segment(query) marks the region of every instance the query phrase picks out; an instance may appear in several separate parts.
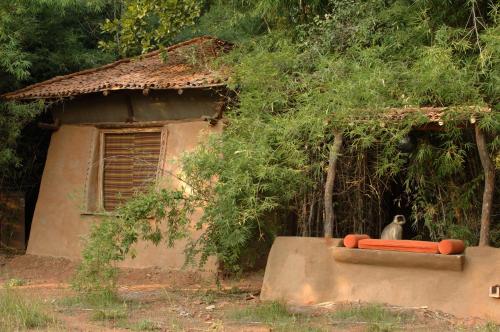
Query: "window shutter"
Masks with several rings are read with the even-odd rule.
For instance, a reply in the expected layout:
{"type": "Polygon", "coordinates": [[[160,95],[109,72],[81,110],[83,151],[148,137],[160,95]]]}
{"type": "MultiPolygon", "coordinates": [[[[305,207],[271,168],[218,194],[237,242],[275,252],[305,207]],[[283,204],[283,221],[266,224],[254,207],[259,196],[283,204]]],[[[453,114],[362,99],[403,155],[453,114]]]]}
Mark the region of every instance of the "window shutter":
{"type": "Polygon", "coordinates": [[[134,189],[140,191],[146,189],[155,181],[158,168],[159,158],[161,146],[161,132],[136,132],[134,136],[135,160],[133,170],[133,185],[134,189]]]}
{"type": "Polygon", "coordinates": [[[154,181],[156,177],[161,146],[161,132],[147,132],[104,133],[104,137],[103,198],[103,205],[105,210],[113,210],[119,205],[131,198],[135,192],[147,189],[154,181]]]}

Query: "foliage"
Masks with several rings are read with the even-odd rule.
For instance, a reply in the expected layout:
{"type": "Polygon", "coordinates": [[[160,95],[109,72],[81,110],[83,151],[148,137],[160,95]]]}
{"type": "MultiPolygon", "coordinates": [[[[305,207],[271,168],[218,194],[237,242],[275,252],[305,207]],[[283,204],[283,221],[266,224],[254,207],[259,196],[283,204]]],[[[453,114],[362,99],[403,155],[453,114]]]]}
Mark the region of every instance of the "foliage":
{"type": "Polygon", "coordinates": [[[367,331],[391,331],[398,328],[398,325],[403,324],[412,324],[416,319],[413,314],[402,312],[394,312],[378,304],[356,305],[348,304],[341,307],[332,314],[332,319],[336,321],[340,321],[344,324],[348,324],[350,322],[364,322],[369,323],[367,331]]]}
{"type": "Polygon", "coordinates": [[[131,329],[135,331],[150,331],[161,330],[161,327],[156,323],[148,319],[142,319],[134,324],[131,329]]]}
{"type": "Polygon", "coordinates": [[[27,301],[19,294],[8,287],[0,290],[0,329],[7,331],[21,330],[39,328],[43,328],[55,323],[55,319],[49,316],[42,311],[39,304],[33,301],[27,301]]]}
{"type": "Polygon", "coordinates": [[[95,321],[109,321],[109,320],[113,321],[127,317],[127,312],[124,310],[106,310],[100,309],[93,312],[91,319],[95,321]]]}
{"type": "MultiPolygon", "coordinates": [[[[191,245],[190,250],[219,257],[226,268],[237,267],[239,259],[249,244],[272,236],[271,215],[292,210],[297,217],[297,233],[305,235],[321,235],[322,187],[328,151],[334,128],[342,128],[347,139],[336,193],[337,237],[349,232],[367,232],[376,236],[396,209],[412,210],[413,225],[424,238],[460,237],[472,244],[477,240],[481,174],[470,131],[452,130],[459,122],[469,120],[470,109],[453,106],[444,119],[447,131],[443,134],[419,134],[417,150],[407,154],[398,149],[398,143],[415,127],[428,121],[418,113],[394,123],[382,115],[388,107],[483,105],[496,97],[484,92],[482,82],[475,69],[479,64],[478,49],[466,39],[471,31],[464,29],[470,8],[464,5],[461,11],[437,3],[420,1],[412,6],[405,1],[360,3],[346,1],[335,5],[332,12],[296,30],[271,33],[243,43],[222,61],[233,68],[231,86],[237,93],[237,103],[226,114],[229,124],[221,136],[212,140],[184,159],[183,168],[186,180],[211,200],[204,206],[204,214],[197,227],[205,226],[203,235],[191,245]],[[402,183],[404,191],[392,198],[390,185],[395,182],[402,183]],[[442,12],[454,12],[451,16],[441,17],[442,12]]],[[[480,125],[495,133],[499,128],[498,117],[495,113],[480,120],[480,125]]]]}
{"type": "Polygon", "coordinates": [[[236,321],[245,323],[254,322],[262,323],[270,326],[273,331],[320,331],[323,329],[315,329],[310,325],[314,320],[309,316],[302,314],[292,312],[287,308],[285,304],[278,302],[268,302],[234,311],[229,313],[229,318],[236,321]]]}
{"type": "MultiPolygon", "coordinates": [[[[0,94],[58,75],[72,72],[91,67],[110,61],[113,57],[109,54],[101,52],[97,49],[98,33],[98,25],[105,16],[109,6],[106,0],[77,1],[73,0],[47,0],[11,1],[1,0],[0,5],[0,94]]],[[[43,103],[20,104],[0,102],[0,139],[3,143],[0,147],[0,169],[2,173],[0,180],[0,186],[18,186],[25,182],[37,182],[33,164],[38,163],[37,158],[43,160],[40,145],[44,135],[32,128],[22,136],[21,131],[34,119],[42,117],[43,103]],[[26,172],[20,168],[21,164],[27,168],[26,172]],[[26,181],[20,177],[26,177],[30,179],[26,181]]],[[[27,185],[32,187],[33,183],[27,185]]]]}
{"type": "MultiPolygon", "coordinates": [[[[349,0],[320,2],[306,10],[295,7],[296,1],[216,1],[210,5],[193,29],[185,30],[182,35],[224,32],[224,27],[217,20],[234,14],[240,23],[229,21],[238,47],[214,65],[230,66],[232,71],[229,87],[234,94],[225,115],[227,124],[222,134],[213,137],[182,159],[182,178],[191,194],[177,193],[188,209],[203,208],[203,214],[195,226],[203,231],[201,237],[190,242],[187,248],[190,258],[200,258],[201,265],[213,254],[226,270],[235,271],[241,270],[241,259],[249,249],[263,242],[271,242],[275,234],[288,232],[306,236],[321,236],[323,219],[323,187],[328,155],[335,130],[342,130],[345,140],[335,187],[334,206],[336,217],[334,234],[339,237],[351,232],[366,232],[376,237],[394,214],[406,214],[414,225],[408,236],[436,240],[446,237],[459,237],[471,244],[477,243],[483,174],[474,145],[473,132],[470,126],[460,129],[459,125],[474,121],[493,138],[489,146],[493,156],[499,153],[498,94],[495,85],[498,79],[498,5],[482,1],[463,1],[452,4],[440,1],[408,1],[402,0],[359,2],[349,0]],[[413,109],[427,106],[448,108],[442,118],[442,129],[435,132],[415,130],[430,121],[421,112],[394,113],[393,109],[413,109]],[[484,114],[468,106],[493,107],[493,112],[484,114]],[[415,141],[415,148],[407,150],[401,147],[405,140],[415,141]]],[[[114,241],[111,252],[118,252],[121,260],[131,244],[142,236],[157,241],[186,234],[188,222],[176,223],[177,215],[186,215],[182,203],[175,201],[175,206],[163,205],[163,211],[176,210],[175,218],[157,221],[180,226],[179,231],[161,236],[135,228],[132,236],[117,239],[114,235],[120,229],[94,231],[89,243],[103,234],[101,242],[114,241]]],[[[126,208],[115,221],[118,226],[122,218],[132,225],[142,225],[144,217],[126,208]]],[[[157,198],[159,194],[153,191],[130,205],[157,198]]],[[[144,214],[157,211],[145,206],[144,214]]]]}
{"type": "Polygon", "coordinates": [[[9,287],[15,287],[22,286],[26,285],[26,280],[17,278],[12,278],[7,281],[6,284],[9,287]]]}
{"type": "Polygon", "coordinates": [[[117,50],[122,56],[133,55],[143,52],[147,52],[162,45],[170,41],[173,36],[186,26],[192,25],[200,13],[201,7],[201,1],[197,0],[163,0],[159,1],[155,0],[123,0],[121,4],[121,13],[112,19],[106,19],[102,26],[102,31],[111,37],[109,40],[100,42],[100,46],[105,49],[112,50],[117,50]]]}
{"type": "Polygon", "coordinates": [[[113,292],[100,293],[94,292],[95,293],[79,294],[76,296],[68,297],[61,299],[56,302],[59,311],[66,310],[70,308],[92,310],[91,320],[97,321],[120,320],[128,316],[130,312],[130,309],[134,308],[135,304],[131,301],[125,300],[119,297],[113,292]]]}
{"type": "Polygon", "coordinates": [[[97,49],[98,33],[98,24],[105,18],[107,8],[105,4],[96,0],[85,2],[70,0],[54,0],[50,1],[36,0],[28,1],[0,1],[0,53],[1,57],[0,66],[0,91],[4,92],[18,88],[26,84],[51,78],[56,75],[73,72],[85,68],[93,67],[111,60],[112,56],[101,52],[97,49]]]}
{"type": "Polygon", "coordinates": [[[148,193],[139,193],[131,200],[98,223],[93,224],[83,252],[83,261],[79,266],[72,285],[75,289],[86,297],[106,298],[111,296],[115,293],[116,285],[117,270],[114,263],[125,259],[128,255],[135,256],[134,244],[139,240],[151,241],[157,246],[164,238],[171,247],[175,240],[184,237],[193,209],[189,198],[181,191],[163,189],[159,190],[151,189],[148,193]],[[168,224],[162,230],[160,226],[162,220],[167,220],[168,224]]]}
{"type": "Polygon", "coordinates": [[[367,331],[390,331],[399,329],[404,326],[413,324],[416,319],[413,313],[407,312],[398,312],[392,311],[380,305],[372,304],[339,304],[335,311],[327,315],[327,321],[322,321],[315,312],[308,313],[301,310],[297,312],[292,311],[285,305],[279,302],[268,302],[233,311],[229,313],[229,318],[236,321],[245,323],[252,322],[257,322],[270,326],[273,330],[282,331],[323,331],[325,324],[332,324],[339,329],[346,329],[352,324],[363,324],[367,331]]]}
{"type": "Polygon", "coordinates": [[[0,147],[0,169],[5,170],[12,166],[12,165],[17,166],[21,163],[16,153],[16,147],[18,138],[25,125],[34,118],[41,110],[43,108],[43,104],[39,103],[26,104],[6,103],[0,103],[0,139],[3,143],[0,147]]]}
{"type": "Polygon", "coordinates": [[[85,296],[75,296],[62,298],[62,299],[57,301],[57,305],[64,307],[86,308],[107,309],[117,309],[128,306],[127,302],[123,300],[115,294],[111,293],[107,293],[105,294],[93,294],[97,296],[91,296],[92,294],[88,294],[85,296]]]}

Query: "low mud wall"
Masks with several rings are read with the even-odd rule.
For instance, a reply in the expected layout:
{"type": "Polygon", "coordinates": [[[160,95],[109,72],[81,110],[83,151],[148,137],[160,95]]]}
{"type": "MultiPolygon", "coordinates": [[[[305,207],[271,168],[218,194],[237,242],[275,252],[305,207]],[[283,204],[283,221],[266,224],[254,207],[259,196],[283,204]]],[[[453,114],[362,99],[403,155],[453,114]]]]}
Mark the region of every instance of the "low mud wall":
{"type": "Polygon", "coordinates": [[[416,265],[412,267],[362,264],[354,264],[336,261],[334,257],[334,252],[341,239],[326,240],[322,238],[279,237],[274,242],[268,260],[261,295],[261,300],[281,300],[292,303],[303,304],[311,304],[329,301],[357,301],[390,304],[404,306],[427,306],[431,309],[447,312],[460,317],[479,317],[500,323],[500,299],[489,298],[489,287],[500,283],[500,249],[474,247],[466,248],[462,271],[455,271],[434,266],[433,268],[416,265]]]}

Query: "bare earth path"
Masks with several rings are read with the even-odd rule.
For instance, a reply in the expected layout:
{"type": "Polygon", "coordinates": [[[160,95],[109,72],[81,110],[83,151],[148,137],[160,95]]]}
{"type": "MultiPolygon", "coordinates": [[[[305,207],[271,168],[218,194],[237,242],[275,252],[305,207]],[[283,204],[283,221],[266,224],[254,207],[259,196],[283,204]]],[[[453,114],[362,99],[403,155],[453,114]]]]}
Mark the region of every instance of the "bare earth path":
{"type": "Polygon", "coordinates": [[[258,298],[263,276],[263,271],[245,276],[238,280],[224,280],[218,288],[212,278],[188,271],[164,271],[160,269],[125,269],[120,272],[119,289],[120,301],[111,305],[102,307],[85,304],[78,301],[69,286],[76,264],[65,259],[33,256],[12,256],[0,255],[0,289],[16,281],[17,286],[10,288],[30,301],[37,301],[46,313],[54,317],[56,322],[40,330],[57,331],[263,331],[484,331],[500,331],[499,327],[477,319],[460,319],[424,308],[402,308],[386,306],[373,306],[355,303],[325,303],[309,307],[287,306],[277,303],[262,303],[258,298]]]}

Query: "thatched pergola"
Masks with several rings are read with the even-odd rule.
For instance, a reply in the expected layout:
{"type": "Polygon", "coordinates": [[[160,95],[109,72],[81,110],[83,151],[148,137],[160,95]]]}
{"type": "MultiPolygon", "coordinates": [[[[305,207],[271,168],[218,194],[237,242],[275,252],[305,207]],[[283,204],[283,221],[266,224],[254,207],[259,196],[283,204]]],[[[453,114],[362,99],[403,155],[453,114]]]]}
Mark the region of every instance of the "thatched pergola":
{"type": "MultiPolygon", "coordinates": [[[[485,134],[478,124],[477,119],[492,111],[490,108],[477,106],[467,106],[465,107],[426,107],[390,108],[383,112],[381,119],[381,125],[385,125],[385,122],[400,121],[410,116],[421,116],[425,123],[416,125],[414,130],[435,131],[440,131],[445,130],[445,123],[447,120],[447,113],[451,112],[460,111],[464,119],[457,125],[462,128],[473,126],[474,129],[476,145],[484,173],[484,187],[482,203],[480,235],[479,246],[489,246],[490,240],[490,229],[495,181],[495,167],[488,152],[485,134]]],[[[328,238],[332,237],[334,213],[333,208],[331,203],[333,199],[333,187],[335,179],[337,163],[343,140],[342,133],[339,129],[334,132],[334,141],[331,146],[330,150],[324,198],[325,206],[324,236],[328,238]]]]}

